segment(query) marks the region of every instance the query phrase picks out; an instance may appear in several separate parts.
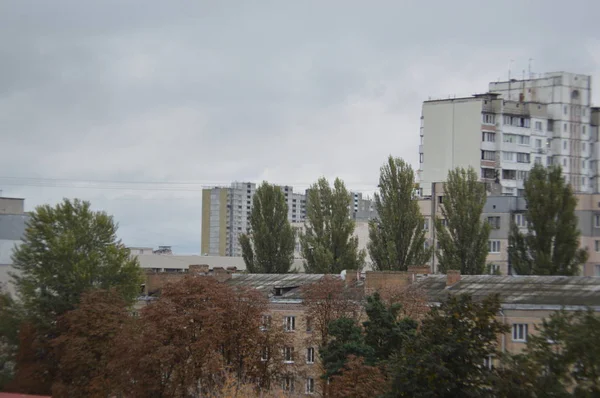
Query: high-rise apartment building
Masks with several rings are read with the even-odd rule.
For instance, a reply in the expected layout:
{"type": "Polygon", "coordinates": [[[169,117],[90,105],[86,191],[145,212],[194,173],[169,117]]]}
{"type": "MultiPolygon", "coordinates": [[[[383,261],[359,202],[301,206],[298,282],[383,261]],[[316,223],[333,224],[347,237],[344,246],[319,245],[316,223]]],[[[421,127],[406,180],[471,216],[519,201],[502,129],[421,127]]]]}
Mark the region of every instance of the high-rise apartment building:
{"type": "Polygon", "coordinates": [[[549,73],[539,78],[489,83],[489,92],[469,97],[427,101],[423,103],[420,132],[421,143],[419,147],[420,159],[419,176],[422,195],[430,196],[432,183],[446,180],[448,171],[456,167],[472,167],[479,171],[482,181],[500,183],[502,195],[517,196],[523,191],[523,183],[534,163],[562,165],[565,179],[580,193],[598,192],[600,186],[598,162],[599,154],[597,131],[597,108],[591,108],[591,76],[561,72],[549,73]]]}
{"type": "MultiPolygon", "coordinates": [[[[234,182],[228,187],[215,187],[203,189],[202,200],[202,216],[201,251],[202,255],[219,256],[242,256],[242,251],[239,242],[239,235],[246,232],[249,227],[249,218],[252,207],[252,200],[256,190],[256,184],[249,182],[234,182]]],[[[306,193],[295,193],[292,186],[280,186],[288,206],[288,220],[292,223],[302,223],[305,219],[306,215],[307,197],[306,193]]],[[[358,221],[369,220],[375,216],[371,200],[362,197],[362,193],[350,192],[351,200],[349,207],[349,216],[358,221]]]]}

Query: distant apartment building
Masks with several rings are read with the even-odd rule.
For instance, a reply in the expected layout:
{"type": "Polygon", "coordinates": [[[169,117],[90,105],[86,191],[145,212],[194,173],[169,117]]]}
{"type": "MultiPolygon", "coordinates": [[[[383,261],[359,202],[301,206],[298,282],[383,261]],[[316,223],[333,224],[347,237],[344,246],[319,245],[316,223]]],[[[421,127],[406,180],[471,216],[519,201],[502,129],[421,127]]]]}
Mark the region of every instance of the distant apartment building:
{"type": "Polygon", "coordinates": [[[24,199],[20,198],[14,198],[0,197],[0,287],[8,290],[9,292],[14,293],[14,289],[10,281],[9,273],[12,269],[12,256],[14,248],[22,243],[22,238],[24,234],[29,215],[24,212],[24,199]]]}
{"type": "Polygon", "coordinates": [[[522,193],[523,183],[534,164],[562,166],[565,179],[571,184],[576,192],[584,193],[599,192],[599,170],[600,148],[598,144],[598,108],[591,108],[591,76],[556,71],[537,78],[489,83],[489,92],[469,97],[424,101],[422,109],[419,153],[420,157],[419,178],[423,195],[430,196],[431,183],[446,180],[448,171],[455,168],[473,166],[480,174],[482,181],[500,183],[502,195],[517,196],[522,193]]]}
{"type": "MultiPolygon", "coordinates": [[[[229,187],[215,187],[203,189],[202,198],[202,219],[201,242],[201,254],[211,256],[242,256],[242,251],[239,242],[239,235],[248,231],[250,214],[252,207],[252,200],[257,188],[255,183],[247,182],[233,182],[229,187]]],[[[307,194],[294,192],[292,186],[279,186],[284,194],[288,209],[288,220],[292,223],[303,223],[306,217],[307,199],[307,194]]],[[[349,216],[358,221],[372,219],[375,214],[371,200],[364,198],[362,193],[351,192],[351,199],[349,207],[349,216]]]]}
{"type": "MultiPolygon", "coordinates": [[[[507,275],[509,271],[508,250],[510,229],[513,222],[526,234],[528,226],[525,216],[527,204],[523,197],[502,195],[490,193],[483,210],[482,219],[486,221],[491,225],[491,229],[488,244],[489,252],[487,261],[494,269],[498,269],[502,275],[507,275]]],[[[581,233],[580,246],[588,250],[589,256],[581,271],[581,276],[600,276],[600,194],[587,194],[577,193],[578,204],[576,208],[579,229],[581,233]]],[[[444,183],[433,183],[430,188],[431,196],[419,198],[419,204],[424,221],[428,246],[437,247],[437,240],[433,223],[435,217],[442,218],[441,208],[444,196],[444,183]]],[[[437,258],[433,255],[430,264],[434,274],[438,269],[437,258]]]]}

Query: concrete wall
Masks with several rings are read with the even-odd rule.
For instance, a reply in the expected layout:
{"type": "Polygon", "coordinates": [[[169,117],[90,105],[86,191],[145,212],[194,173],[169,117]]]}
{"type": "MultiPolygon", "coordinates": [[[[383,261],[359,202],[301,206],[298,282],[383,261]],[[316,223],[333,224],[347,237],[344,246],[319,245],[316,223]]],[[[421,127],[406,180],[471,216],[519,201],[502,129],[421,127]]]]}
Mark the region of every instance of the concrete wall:
{"type": "Polygon", "coordinates": [[[0,214],[24,214],[24,199],[18,198],[12,198],[0,197],[0,214]]]}
{"type": "Polygon", "coordinates": [[[424,102],[422,112],[423,133],[422,142],[423,161],[420,165],[420,180],[424,195],[429,195],[432,182],[442,181],[446,179],[448,171],[457,167],[466,167],[471,166],[479,171],[481,154],[480,148],[481,140],[482,110],[482,100],[478,98],[466,98],[449,100],[424,102]]]}

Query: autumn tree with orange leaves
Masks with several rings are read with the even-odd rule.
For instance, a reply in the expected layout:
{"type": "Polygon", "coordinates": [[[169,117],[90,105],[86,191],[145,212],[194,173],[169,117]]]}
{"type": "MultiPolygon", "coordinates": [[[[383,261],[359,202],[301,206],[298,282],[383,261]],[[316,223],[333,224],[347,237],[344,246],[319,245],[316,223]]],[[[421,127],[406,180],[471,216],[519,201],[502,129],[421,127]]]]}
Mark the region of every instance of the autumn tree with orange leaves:
{"type": "Polygon", "coordinates": [[[337,398],[349,397],[356,398],[368,398],[380,396],[387,391],[388,384],[383,370],[377,366],[369,366],[364,363],[365,359],[361,357],[349,356],[341,375],[336,375],[331,378],[330,391],[330,398],[337,398]]]}

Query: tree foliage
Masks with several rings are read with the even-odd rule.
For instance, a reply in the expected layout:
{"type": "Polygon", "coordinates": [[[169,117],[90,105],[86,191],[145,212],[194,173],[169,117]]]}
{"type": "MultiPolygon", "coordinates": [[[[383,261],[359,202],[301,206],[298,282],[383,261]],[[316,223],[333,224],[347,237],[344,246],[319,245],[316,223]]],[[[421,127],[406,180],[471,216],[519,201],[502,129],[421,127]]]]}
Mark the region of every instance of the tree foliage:
{"type": "Polygon", "coordinates": [[[19,306],[8,293],[0,289],[0,392],[5,388],[14,376],[15,358],[18,350],[19,338],[19,326],[21,322],[22,316],[19,306]]]}
{"type": "Polygon", "coordinates": [[[438,261],[439,270],[444,273],[450,269],[460,270],[461,274],[472,275],[478,275],[483,274],[486,268],[486,261],[488,253],[488,242],[490,226],[486,221],[480,220],[487,197],[485,185],[479,181],[478,173],[470,166],[468,169],[460,168],[449,171],[444,187],[443,203],[441,207],[442,218],[435,217],[435,229],[439,246],[436,250],[436,254],[438,261]]]}
{"type": "Polygon", "coordinates": [[[480,303],[474,302],[469,295],[451,296],[438,307],[434,307],[425,317],[421,327],[415,337],[406,341],[396,358],[392,373],[393,380],[391,393],[396,397],[475,397],[488,396],[489,387],[493,380],[493,373],[481,365],[486,356],[499,354],[497,347],[498,334],[506,332],[508,328],[496,319],[500,305],[497,297],[491,296],[480,303]]]}
{"type": "Polygon", "coordinates": [[[52,397],[106,397],[119,391],[115,385],[113,376],[109,371],[109,365],[113,356],[121,354],[112,350],[115,336],[132,320],[127,309],[126,302],[117,294],[113,291],[99,290],[92,290],[83,294],[80,303],[77,308],[59,317],[58,325],[61,335],[52,341],[58,363],[58,370],[52,388],[52,397]]]}
{"type": "Polygon", "coordinates": [[[535,165],[531,171],[528,178],[525,182],[525,197],[527,204],[525,215],[528,225],[528,233],[522,233],[513,221],[509,238],[509,254],[512,266],[515,272],[520,275],[577,275],[582,264],[586,262],[588,255],[586,250],[579,248],[580,232],[578,226],[578,220],[575,212],[577,201],[570,185],[566,183],[562,176],[562,170],[560,166],[553,166],[547,169],[539,165],[535,165]]]}
{"type": "Polygon", "coordinates": [[[499,396],[504,397],[518,396],[528,398],[551,396],[552,397],[600,397],[600,317],[591,309],[587,311],[572,312],[562,311],[555,312],[538,327],[538,333],[529,335],[526,348],[522,354],[507,357],[500,372],[498,386],[499,396]]]}
{"type": "Polygon", "coordinates": [[[251,383],[258,389],[268,389],[284,372],[281,347],[288,343],[284,331],[276,328],[261,331],[261,316],[266,312],[266,299],[257,292],[232,288],[208,277],[198,276],[188,276],[183,279],[164,288],[159,299],[143,310],[139,320],[116,338],[116,350],[121,354],[110,364],[124,396],[181,397],[190,395],[205,396],[222,387],[228,375],[232,375],[241,383],[251,383]],[[268,351],[268,360],[262,361],[263,349],[268,351]]]}
{"type": "Polygon", "coordinates": [[[137,260],[130,257],[130,252],[116,237],[117,227],[112,218],[105,213],[91,211],[89,202],[65,200],[54,207],[47,205],[40,206],[32,213],[23,238],[23,244],[13,251],[13,266],[16,271],[12,275],[19,297],[24,306],[27,316],[35,320],[39,327],[46,328],[59,316],[75,308],[83,292],[93,288],[109,289],[113,288],[130,302],[140,293],[141,273],[137,260]]]}
{"type": "Polygon", "coordinates": [[[257,189],[253,199],[253,204],[250,216],[250,233],[240,235],[239,239],[247,269],[251,273],[288,273],[293,263],[296,233],[288,220],[288,209],[283,192],[278,186],[263,182],[257,189]]]}
{"type": "Polygon", "coordinates": [[[330,387],[330,397],[335,398],[342,398],[346,397],[359,398],[370,398],[383,395],[386,391],[387,387],[387,383],[384,371],[381,367],[367,365],[364,358],[350,355],[347,360],[340,374],[332,376],[330,387]]]}
{"type": "Polygon", "coordinates": [[[408,266],[425,264],[430,259],[432,251],[425,246],[426,240],[426,232],[424,228],[424,219],[420,211],[418,202],[414,196],[415,180],[413,171],[410,165],[401,159],[390,156],[387,163],[380,168],[379,191],[374,197],[375,207],[378,214],[378,218],[369,222],[369,236],[370,240],[368,247],[374,270],[401,270],[406,271],[408,266]]]}
{"type": "Polygon", "coordinates": [[[358,238],[354,235],[355,223],[350,217],[349,208],[351,204],[351,197],[343,182],[338,177],[335,181],[333,189],[325,178],[321,178],[307,190],[307,209],[305,225],[305,231],[300,232],[301,251],[304,259],[304,265],[306,273],[321,273],[326,274],[339,273],[343,270],[353,270],[362,269],[365,261],[366,251],[358,249],[358,238]]]}

